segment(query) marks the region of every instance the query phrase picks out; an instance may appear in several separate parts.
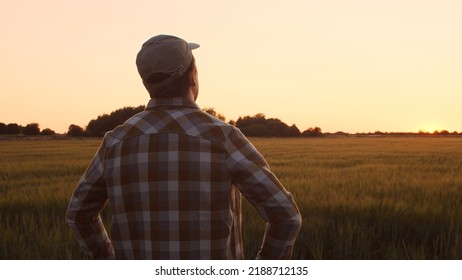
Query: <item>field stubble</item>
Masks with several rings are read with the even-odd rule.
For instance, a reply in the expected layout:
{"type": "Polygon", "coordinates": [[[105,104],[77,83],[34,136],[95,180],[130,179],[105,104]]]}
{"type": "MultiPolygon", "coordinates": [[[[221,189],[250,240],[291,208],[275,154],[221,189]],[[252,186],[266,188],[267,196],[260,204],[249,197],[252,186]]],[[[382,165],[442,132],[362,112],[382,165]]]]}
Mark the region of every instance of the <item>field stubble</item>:
{"type": "MultiPolygon", "coordinates": [[[[462,138],[336,138],[314,139],[273,139],[253,138],[252,141],[269,162],[271,168],[285,186],[293,195],[303,216],[303,226],[294,250],[293,259],[462,259],[461,229],[462,211],[462,138]]],[[[100,143],[101,139],[85,139],[81,140],[0,141],[0,259],[78,259],[85,258],[64,220],[67,203],[77,181],[85,169],[100,143]]],[[[258,250],[264,226],[257,213],[246,204],[243,219],[246,256],[252,259],[258,250]]],[[[103,218],[107,224],[110,218],[110,211],[103,211],[103,218]]]]}

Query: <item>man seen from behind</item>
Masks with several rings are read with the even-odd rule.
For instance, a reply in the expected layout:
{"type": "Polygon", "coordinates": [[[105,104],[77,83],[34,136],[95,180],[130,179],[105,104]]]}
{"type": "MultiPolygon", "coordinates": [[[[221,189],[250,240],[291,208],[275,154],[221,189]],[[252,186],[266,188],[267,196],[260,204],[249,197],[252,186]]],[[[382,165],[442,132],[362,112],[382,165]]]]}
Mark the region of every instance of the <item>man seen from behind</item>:
{"type": "Polygon", "coordinates": [[[243,259],[241,194],[252,204],[266,223],[266,227],[257,259],[287,259],[291,256],[295,240],[301,226],[301,216],[291,194],[287,192],[269,168],[264,158],[237,128],[201,111],[195,102],[199,92],[198,74],[192,50],[200,46],[169,35],[158,35],[145,42],[137,56],[136,62],[140,76],[151,98],[145,110],[106,134],[96,154],[80,180],[69,202],[66,219],[87,256],[93,259],[243,259]],[[101,220],[100,213],[107,203],[113,212],[109,238],[101,220]]]}

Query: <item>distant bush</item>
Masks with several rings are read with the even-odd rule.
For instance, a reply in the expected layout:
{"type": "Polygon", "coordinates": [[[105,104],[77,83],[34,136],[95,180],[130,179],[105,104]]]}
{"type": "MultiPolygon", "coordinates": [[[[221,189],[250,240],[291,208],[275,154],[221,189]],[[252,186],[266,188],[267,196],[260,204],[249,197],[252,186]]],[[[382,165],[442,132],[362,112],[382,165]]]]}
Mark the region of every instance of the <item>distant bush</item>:
{"type": "Polygon", "coordinates": [[[307,137],[319,137],[323,136],[322,129],[319,127],[313,127],[315,128],[310,128],[306,130],[302,133],[302,136],[307,137]]]}
{"type": "Polygon", "coordinates": [[[55,131],[52,130],[48,128],[44,128],[46,129],[42,130],[40,134],[43,135],[47,135],[47,136],[51,135],[55,135],[56,134],[55,131]]]}
{"type": "Polygon", "coordinates": [[[69,136],[78,137],[85,136],[85,133],[83,128],[77,125],[71,124],[68,129],[67,135],[69,136]]]}

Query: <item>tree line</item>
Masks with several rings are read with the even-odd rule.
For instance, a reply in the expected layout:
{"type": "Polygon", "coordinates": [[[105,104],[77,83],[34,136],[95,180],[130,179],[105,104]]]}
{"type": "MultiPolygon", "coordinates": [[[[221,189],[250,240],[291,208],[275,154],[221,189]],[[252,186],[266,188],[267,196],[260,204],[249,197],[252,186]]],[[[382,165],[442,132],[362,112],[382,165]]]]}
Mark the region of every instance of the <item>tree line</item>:
{"type": "Polygon", "coordinates": [[[21,134],[30,136],[39,135],[55,135],[56,133],[52,129],[48,128],[41,130],[38,123],[32,123],[25,125],[27,126],[22,126],[16,123],[11,123],[7,124],[3,123],[0,123],[0,135],[17,135],[21,134]]]}
{"type": "MultiPolygon", "coordinates": [[[[308,137],[317,137],[324,136],[320,127],[309,128],[301,133],[295,124],[290,126],[279,119],[275,118],[266,118],[264,114],[259,113],[253,116],[249,116],[239,117],[237,121],[231,120],[228,123],[237,127],[248,137],[299,137],[303,136],[308,137]]],[[[132,116],[144,110],[144,106],[140,106],[136,107],[126,107],[116,110],[109,114],[100,115],[96,119],[92,119],[88,124],[85,129],[75,124],[70,125],[67,134],[70,136],[80,136],[101,137],[108,131],[123,123],[132,116]]],[[[207,107],[203,109],[203,111],[226,122],[225,116],[223,114],[216,112],[214,108],[207,107]]]]}
{"type": "MultiPolygon", "coordinates": [[[[294,123],[290,126],[277,118],[267,118],[263,113],[259,113],[253,116],[248,116],[240,117],[235,121],[231,119],[228,123],[237,127],[248,137],[312,137],[333,136],[347,136],[350,134],[344,132],[328,133],[324,133],[320,127],[311,127],[301,132],[294,123]]],[[[125,107],[114,111],[109,114],[103,114],[94,119],[90,120],[85,128],[75,124],[70,125],[67,132],[67,136],[80,137],[102,137],[107,132],[122,124],[129,118],[145,109],[142,105],[137,107],[125,107]]],[[[15,123],[5,124],[0,122],[0,135],[16,135],[20,134],[27,135],[55,135],[55,131],[48,128],[41,130],[38,123],[31,123],[23,127],[15,123]]],[[[432,132],[432,134],[420,131],[419,133],[390,133],[377,131],[373,133],[356,133],[355,136],[391,136],[395,135],[400,136],[425,135],[462,135],[455,132],[451,133],[445,130],[432,132]]],[[[219,113],[213,108],[208,107],[202,110],[207,113],[224,121],[226,121],[225,115],[219,113]]]]}
{"type": "Polygon", "coordinates": [[[249,116],[239,117],[236,122],[230,120],[230,124],[234,125],[240,129],[244,135],[251,137],[319,137],[323,136],[322,128],[318,127],[309,128],[302,132],[298,128],[294,123],[290,126],[285,123],[277,118],[267,118],[263,113],[259,113],[253,116],[249,116]]]}

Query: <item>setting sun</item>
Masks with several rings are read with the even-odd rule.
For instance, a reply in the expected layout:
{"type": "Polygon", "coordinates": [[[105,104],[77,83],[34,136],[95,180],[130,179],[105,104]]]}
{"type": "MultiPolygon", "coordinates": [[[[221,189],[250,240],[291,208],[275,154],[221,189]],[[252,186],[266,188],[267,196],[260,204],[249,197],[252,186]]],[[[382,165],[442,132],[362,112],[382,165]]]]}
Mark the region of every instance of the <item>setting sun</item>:
{"type": "Polygon", "coordinates": [[[424,124],[420,126],[419,131],[420,132],[429,133],[433,133],[436,131],[441,131],[445,129],[442,125],[435,122],[431,122],[424,124]]]}

